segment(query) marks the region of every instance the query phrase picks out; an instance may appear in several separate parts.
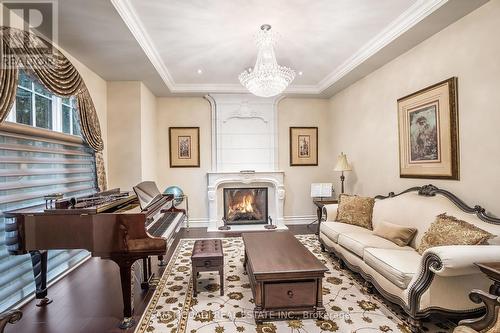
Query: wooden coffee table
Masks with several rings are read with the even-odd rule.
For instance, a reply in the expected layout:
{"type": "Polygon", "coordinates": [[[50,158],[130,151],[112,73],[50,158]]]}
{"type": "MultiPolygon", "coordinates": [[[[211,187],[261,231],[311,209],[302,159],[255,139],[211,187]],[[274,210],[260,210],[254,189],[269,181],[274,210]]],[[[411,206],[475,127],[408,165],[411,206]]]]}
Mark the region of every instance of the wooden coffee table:
{"type": "Polygon", "coordinates": [[[272,232],[264,232],[246,233],[242,235],[245,247],[245,256],[244,265],[250,281],[255,303],[254,314],[256,323],[260,323],[265,320],[275,320],[301,317],[312,318],[320,318],[326,313],[322,301],[322,278],[328,269],[288,231],[274,231],[272,232]]]}

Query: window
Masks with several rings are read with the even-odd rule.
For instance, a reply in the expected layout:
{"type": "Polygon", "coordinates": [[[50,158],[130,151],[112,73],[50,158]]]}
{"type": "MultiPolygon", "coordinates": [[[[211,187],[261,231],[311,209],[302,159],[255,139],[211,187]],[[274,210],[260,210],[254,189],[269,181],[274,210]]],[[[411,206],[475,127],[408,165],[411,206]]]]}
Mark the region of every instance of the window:
{"type": "Polygon", "coordinates": [[[76,102],[76,97],[64,98],[54,95],[41,84],[27,75],[24,71],[20,70],[19,75],[18,87],[15,102],[7,120],[13,122],[52,130],[78,136],[81,136],[80,127],[76,102]]]}
{"type": "MultiPolygon", "coordinates": [[[[44,203],[43,196],[48,193],[63,193],[66,197],[88,195],[97,192],[97,184],[94,152],[81,138],[9,124],[0,128],[0,313],[29,297],[33,296],[35,287],[30,256],[26,255],[13,256],[8,253],[5,240],[9,233],[5,228],[5,219],[2,212],[28,207],[39,206],[43,207],[44,203]]],[[[61,98],[51,93],[38,82],[20,71],[16,99],[7,121],[47,129],[77,136],[81,136],[80,126],[75,98],[61,98]]],[[[89,253],[83,250],[50,250],[48,258],[48,279],[49,283],[80,263],[89,253]]]]}

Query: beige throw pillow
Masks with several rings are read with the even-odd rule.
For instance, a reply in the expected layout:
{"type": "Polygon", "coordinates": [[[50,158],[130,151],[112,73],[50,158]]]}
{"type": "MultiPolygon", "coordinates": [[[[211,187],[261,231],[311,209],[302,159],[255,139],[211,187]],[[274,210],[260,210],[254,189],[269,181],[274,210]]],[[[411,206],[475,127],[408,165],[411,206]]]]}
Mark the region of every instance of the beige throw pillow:
{"type": "Polygon", "coordinates": [[[425,233],[417,250],[421,254],[429,248],[438,246],[453,245],[477,245],[486,244],[489,239],[495,237],[494,235],[474,225],[444,213],[437,216],[436,220],[425,233]]]}
{"type": "Polygon", "coordinates": [[[417,230],[416,228],[407,227],[387,222],[383,221],[378,225],[374,228],[374,234],[391,241],[399,246],[403,247],[408,245],[416,234],[417,230]]]}
{"type": "Polygon", "coordinates": [[[341,194],[339,198],[339,202],[337,212],[336,221],[358,226],[366,228],[372,230],[372,218],[374,202],[373,198],[354,196],[349,195],[341,194]]]}

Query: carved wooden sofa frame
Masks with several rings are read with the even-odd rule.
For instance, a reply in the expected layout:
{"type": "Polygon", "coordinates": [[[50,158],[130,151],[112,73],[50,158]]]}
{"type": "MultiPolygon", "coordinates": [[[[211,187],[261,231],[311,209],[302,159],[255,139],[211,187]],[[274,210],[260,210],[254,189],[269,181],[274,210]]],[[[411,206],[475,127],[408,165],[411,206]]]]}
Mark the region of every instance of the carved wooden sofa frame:
{"type": "MultiPolygon", "coordinates": [[[[421,332],[421,320],[432,315],[441,315],[455,319],[471,318],[481,316],[486,312],[484,308],[476,310],[456,311],[435,307],[429,308],[424,311],[418,311],[421,296],[430,286],[434,278],[435,274],[431,269],[438,271],[442,268],[442,263],[439,257],[432,253],[428,253],[423,257],[424,265],[424,269],[421,273],[409,294],[409,306],[407,306],[404,300],[399,297],[386,292],[371,275],[367,274],[359,267],[351,264],[339,253],[325,244],[319,236],[318,236],[322,251],[327,251],[332,254],[340,260],[340,264],[361,275],[366,282],[368,292],[373,285],[381,295],[391,302],[398,305],[408,314],[408,318],[407,322],[412,332],[421,332]]],[[[419,187],[413,187],[396,194],[392,192],[385,196],[381,195],[376,196],[375,199],[381,200],[398,196],[410,192],[417,192],[422,196],[433,196],[440,194],[447,198],[463,211],[467,213],[475,214],[478,218],[485,222],[500,225],[500,219],[487,214],[485,209],[478,205],[471,207],[469,206],[456,196],[450,192],[430,184],[419,187]]],[[[327,220],[327,212],[326,207],[323,207],[322,221],[319,221],[318,230],[323,222],[327,220]]]]}
{"type": "Polygon", "coordinates": [[[13,324],[19,321],[22,317],[22,313],[20,310],[14,309],[16,310],[11,310],[6,312],[0,313],[0,333],[3,333],[6,325],[7,325],[7,323],[13,324]]]}

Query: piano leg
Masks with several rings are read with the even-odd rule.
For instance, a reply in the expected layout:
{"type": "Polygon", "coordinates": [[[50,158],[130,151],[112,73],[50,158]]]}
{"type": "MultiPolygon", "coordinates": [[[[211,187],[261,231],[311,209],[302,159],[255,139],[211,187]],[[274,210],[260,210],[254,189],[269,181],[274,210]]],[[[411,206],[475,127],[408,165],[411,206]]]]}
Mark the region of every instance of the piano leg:
{"type": "Polygon", "coordinates": [[[167,265],[167,264],[164,260],[164,259],[163,255],[159,255],[161,256],[158,256],[158,266],[162,267],[167,265]]]}
{"type": "Polygon", "coordinates": [[[124,310],[123,311],[124,320],[120,323],[119,328],[124,329],[130,328],[135,325],[135,321],[132,316],[134,312],[133,303],[132,280],[132,266],[135,261],[140,258],[113,257],[112,257],[111,259],[119,266],[123,301],[124,310]]]}
{"type": "Polygon", "coordinates": [[[142,259],[143,265],[143,280],[141,284],[141,289],[145,290],[149,289],[150,285],[150,282],[154,275],[151,270],[151,259],[152,258],[148,257],[142,259]]]}
{"type": "Polygon", "coordinates": [[[30,253],[31,259],[36,288],[36,299],[39,299],[41,301],[35,306],[43,307],[53,302],[47,297],[48,293],[47,284],[47,267],[48,251],[31,251],[30,253]]]}

